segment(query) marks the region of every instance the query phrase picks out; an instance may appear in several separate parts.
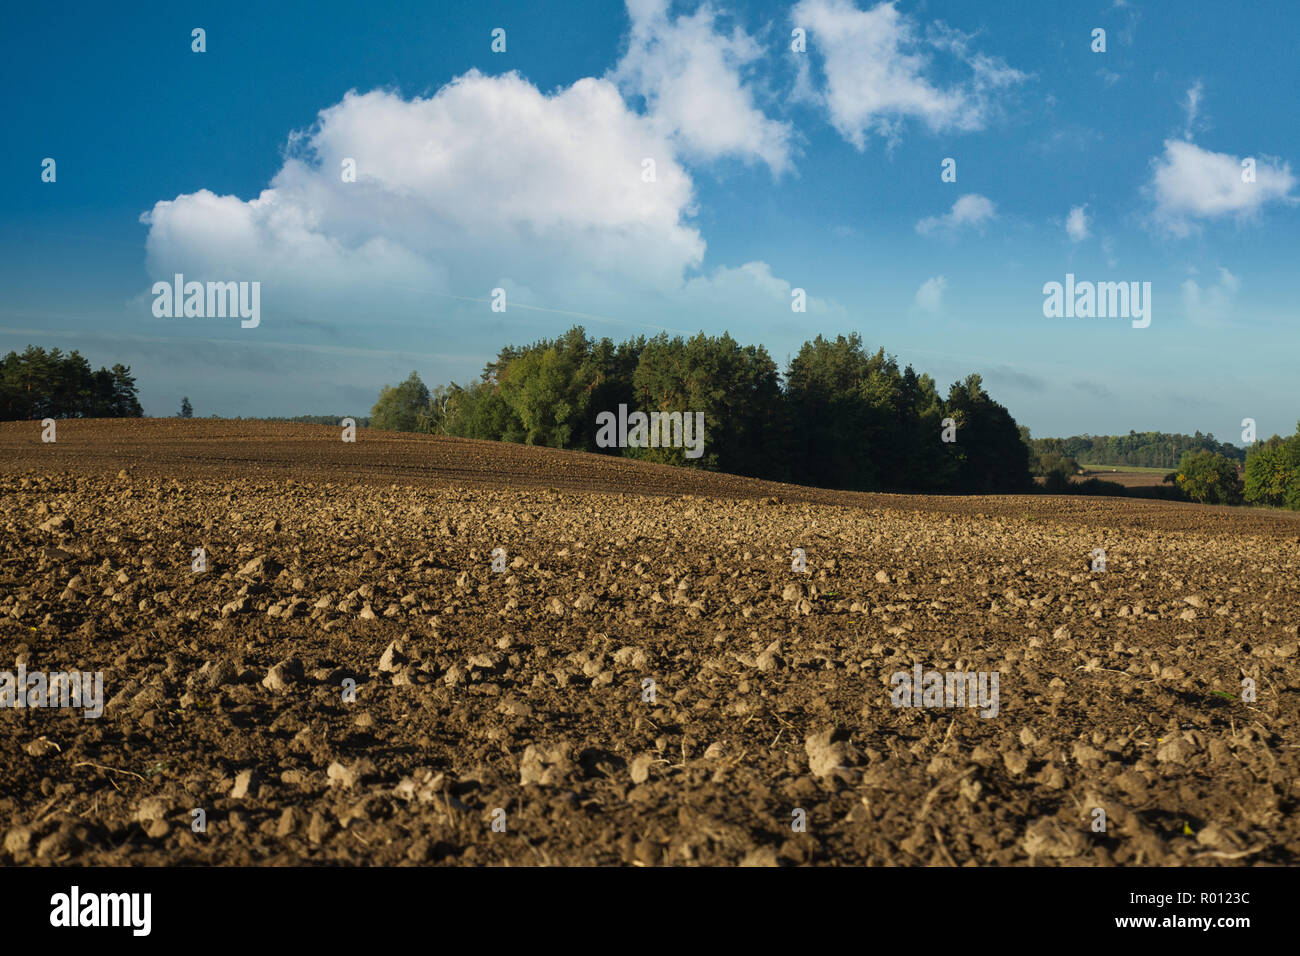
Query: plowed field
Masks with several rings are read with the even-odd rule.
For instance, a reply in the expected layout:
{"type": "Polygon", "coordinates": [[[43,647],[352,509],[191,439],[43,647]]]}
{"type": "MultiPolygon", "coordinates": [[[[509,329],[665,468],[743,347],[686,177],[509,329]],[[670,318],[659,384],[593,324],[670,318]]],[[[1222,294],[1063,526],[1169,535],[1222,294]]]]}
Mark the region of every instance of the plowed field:
{"type": "Polygon", "coordinates": [[[103,715],[75,707],[0,707],[0,862],[10,864],[425,864],[1256,865],[1300,862],[1300,515],[1123,498],[888,496],[819,491],[568,452],[363,430],[348,444],[336,428],[228,421],[60,421],[56,443],[42,443],[38,422],[0,424],[0,673],[102,673],[103,715]],[[900,693],[899,675],[967,675],[988,693],[977,701],[900,693]]]}

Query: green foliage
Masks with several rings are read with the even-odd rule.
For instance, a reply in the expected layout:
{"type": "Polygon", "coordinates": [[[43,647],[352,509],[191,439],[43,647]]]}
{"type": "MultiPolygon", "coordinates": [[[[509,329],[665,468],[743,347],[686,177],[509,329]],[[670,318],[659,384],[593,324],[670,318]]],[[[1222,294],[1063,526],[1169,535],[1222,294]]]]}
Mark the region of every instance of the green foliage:
{"type": "Polygon", "coordinates": [[[470,438],[479,438],[504,441],[522,442],[524,433],[522,422],[509,406],[495,384],[490,381],[482,381],[456,392],[449,402],[446,416],[442,428],[446,434],[470,438]]]}
{"type": "Polygon", "coordinates": [[[979,493],[1028,491],[1033,486],[1029,476],[1029,450],[1022,441],[1015,421],[1004,407],[993,401],[983,389],[981,377],[973,373],[964,380],[951,386],[945,412],[957,425],[957,442],[947,446],[954,450],[960,462],[954,490],[979,493]]]}
{"type": "Polygon", "coordinates": [[[692,413],[703,412],[706,438],[702,458],[687,459],[683,448],[654,448],[626,449],[627,455],[649,460],[775,478],[785,473],[782,457],[784,425],[781,392],[775,364],[762,347],[742,347],[727,334],[714,338],[701,333],[687,340],[663,334],[641,344],[632,382],[631,408],[652,411],[692,413]]]}
{"type": "MultiPolygon", "coordinates": [[[[1082,464],[1126,465],[1143,467],[1176,468],[1186,453],[1194,451],[1207,451],[1244,462],[1246,451],[1230,444],[1217,442],[1211,434],[1202,435],[1198,430],[1193,436],[1152,432],[1131,432],[1125,436],[1075,436],[1068,438],[1047,438],[1029,440],[1030,447],[1040,461],[1047,455],[1053,453],[1082,464]]],[[[1035,474],[1046,474],[1046,469],[1039,469],[1035,474]]]]}
{"type": "Polygon", "coordinates": [[[1063,452],[1063,443],[1058,439],[1033,440],[1029,438],[1027,429],[1022,429],[1022,436],[1029,451],[1029,467],[1032,475],[1039,476],[1059,484],[1078,474],[1081,469],[1078,461],[1063,452]]]}
{"type": "Polygon", "coordinates": [[[1059,469],[1050,471],[1046,474],[1043,486],[1045,491],[1053,494],[1070,493],[1077,484],[1071,480],[1068,474],[1059,469]]]}
{"type": "MultiPolygon", "coordinates": [[[[791,430],[791,467],[798,480],[817,485],[865,490],[943,490],[960,488],[963,458],[954,445],[941,442],[942,420],[948,413],[931,377],[916,374],[910,366],[901,372],[896,361],[881,349],[869,354],[856,333],[830,340],[820,337],[805,343],[789,364],[785,394],[791,430]]],[[[959,430],[958,443],[966,440],[959,430]]]]}
{"type": "Polygon", "coordinates": [[[136,381],[127,365],[115,364],[111,370],[102,367],[95,372],[77,350],[65,355],[57,348],[49,351],[29,345],[23,353],[9,352],[0,363],[0,419],[9,420],[56,418],[139,417],[144,414],[137,397],[136,381]]]}
{"type": "Polygon", "coordinates": [[[178,417],[187,419],[193,417],[193,409],[188,396],[183,396],[181,407],[178,417]]]}
{"type": "Polygon", "coordinates": [[[430,393],[416,372],[412,371],[406,380],[397,387],[385,386],[371,412],[371,427],[383,430],[408,431],[427,430],[430,393]]]}
{"type": "Polygon", "coordinates": [[[824,486],[863,490],[1022,491],[1030,489],[1028,434],[984,391],[978,375],[953,385],[945,402],[931,378],[900,366],[882,350],[867,352],[858,334],[806,342],[787,369],[784,388],[776,365],[763,347],[742,346],[728,335],[638,338],[620,343],[592,339],[578,326],[557,339],[503,348],[478,381],[464,387],[453,383],[428,391],[415,373],[398,388],[385,387],[372,413],[372,426],[618,454],[666,463],[824,486]],[[706,440],[701,458],[687,458],[683,447],[603,449],[596,446],[597,416],[622,405],[631,411],[704,414],[706,440]],[[955,443],[941,442],[944,418],[954,418],[958,435],[955,443]]]}
{"type": "Polygon", "coordinates": [[[1300,422],[1296,434],[1286,439],[1276,435],[1251,447],[1247,455],[1243,498],[1249,503],[1300,510],[1300,422]]]}
{"type": "Polygon", "coordinates": [[[601,380],[603,372],[592,358],[592,344],[582,328],[573,328],[558,340],[541,342],[498,364],[498,388],[501,398],[518,419],[524,443],[558,448],[583,447],[589,426],[589,405],[592,393],[601,380]]]}
{"type": "Polygon", "coordinates": [[[1177,471],[1176,482],[1180,490],[1191,500],[1211,504],[1239,504],[1242,500],[1242,482],[1238,475],[1237,463],[1233,459],[1208,451],[1198,451],[1185,453],[1177,471]]]}

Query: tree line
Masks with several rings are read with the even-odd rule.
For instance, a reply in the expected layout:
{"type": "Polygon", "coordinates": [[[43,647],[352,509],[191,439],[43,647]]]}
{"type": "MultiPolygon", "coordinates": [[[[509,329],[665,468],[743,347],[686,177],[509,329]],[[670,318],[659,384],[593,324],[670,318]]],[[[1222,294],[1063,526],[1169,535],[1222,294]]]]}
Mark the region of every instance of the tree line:
{"type": "Polygon", "coordinates": [[[1166,477],[1165,481],[1173,481],[1189,499],[1214,504],[1249,504],[1300,510],[1300,422],[1296,434],[1286,438],[1276,435],[1264,441],[1256,442],[1247,449],[1244,469],[1232,458],[1206,450],[1187,453],[1174,473],[1166,477]]]}
{"type": "Polygon", "coordinates": [[[1275,435],[1250,447],[1247,454],[1242,494],[1247,503],[1300,510],[1300,421],[1295,434],[1287,438],[1275,435]]]}
{"type": "MultiPolygon", "coordinates": [[[[1300,510],[1300,426],[1298,422],[1296,434],[1286,438],[1276,435],[1240,450],[1244,455],[1244,466],[1237,454],[1226,454],[1206,448],[1185,451],[1176,467],[1163,478],[1167,487],[1128,489],[1116,483],[1091,478],[1082,482],[1069,477],[1079,472],[1079,463],[1055,450],[1045,451],[1032,459],[1035,474],[1044,477],[1044,489],[1049,492],[1173,498],[1203,503],[1227,505],[1258,505],[1300,510]]],[[[1030,440],[1031,446],[1039,447],[1035,441],[1030,440]]]]}
{"type": "Polygon", "coordinates": [[[346,417],[351,417],[357,426],[361,428],[370,427],[370,420],[368,416],[312,415],[300,415],[291,417],[281,416],[273,416],[259,417],[253,420],[262,421],[336,426],[346,417]]]}
{"type": "Polygon", "coordinates": [[[763,346],[742,346],[729,335],[643,336],[621,342],[590,338],[581,326],[525,346],[505,345],[476,382],[427,387],[415,371],[400,385],[384,387],[371,413],[370,427],[506,441],[612,454],[781,481],[852,490],[959,492],[1015,492],[1032,490],[1028,448],[1009,412],[990,397],[977,373],[953,384],[943,396],[930,376],[900,366],[894,357],[865,348],[858,334],[806,341],[782,374],[763,346]],[[600,448],[597,415],[620,407],[647,412],[704,412],[706,437],[703,455],[689,459],[681,447],[600,448]]]}
{"type": "Polygon", "coordinates": [[[49,350],[29,345],[23,353],[9,352],[0,363],[0,417],[7,420],[58,418],[141,417],[143,412],[137,396],[136,381],[128,366],[120,364],[94,371],[88,361],[77,351],[64,354],[57,348],[49,350]]]}
{"type": "MultiPolygon", "coordinates": [[[[1030,447],[1038,460],[1049,459],[1052,463],[1071,460],[1081,465],[1126,465],[1142,467],[1176,468],[1186,454],[1205,451],[1239,461],[1245,461],[1247,450],[1216,441],[1213,435],[1197,432],[1193,435],[1130,431],[1126,436],[1095,436],[1085,435],[1062,438],[1030,439],[1030,447]]],[[[1045,474],[1053,469],[1049,466],[1039,472],[1045,474]]]]}

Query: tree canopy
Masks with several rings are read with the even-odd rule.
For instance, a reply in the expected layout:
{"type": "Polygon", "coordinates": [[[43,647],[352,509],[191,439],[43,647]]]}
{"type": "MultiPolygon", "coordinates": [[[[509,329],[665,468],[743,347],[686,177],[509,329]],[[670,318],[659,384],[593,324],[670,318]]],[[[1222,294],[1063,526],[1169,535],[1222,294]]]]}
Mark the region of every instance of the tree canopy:
{"type": "Polygon", "coordinates": [[[618,343],[590,338],[580,326],[559,337],[523,346],[505,345],[476,382],[427,388],[414,372],[400,387],[385,386],[372,413],[371,426],[602,452],[758,477],[857,490],[1029,491],[1029,451],[1012,416],[988,395],[978,374],[953,384],[944,399],[931,377],[900,366],[881,349],[869,351],[857,334],[807,341],[790,363],[784,378],[763,346],[742,346],[730,336],[640,337],[618,343]],[[690,458],[683,447],[633,447],[606,450],[597,446],[597,416],[623,406],[648,413],[704,413],[706,439],[702,456],[690,458]],[[947,418],[955,430],[955,442],[942,440],[947,418]]]}
{"type": "Polygon", "coordinates": [[[1244,498],[1249,503],[1300,510],[1300,422],[1296,434],[1284,439],[1276,435],[1265,441],[1256,443],[1248,451],[1245,469],[1244,498]]]}
{"type": "MultiPolygon", "coordinates": [[[[1239,461],[1245,460],[1246,450],[1230,444],[1217,442],[1213,435],[1197,432],[1193,435],[1130,431],[1126,436],[1074,436],[1067,438],[1043,438],[1030,440],[1031,448],[1040,461],[1045,461],[1044,456],[1053,455],[1072,460],[1082,465],[1126,465],[1142,467],[1176,468],[1188,452],[1206,451],[1239,461]]],[[[1045,467],[1037,473],[1045,474],[1052,469],[1045,467]]]]}
{"type": "Polygon", "coordinates": [[[0,363],[0,417],[7,420],[58,418],[140,417],[144,414],[137,397],[136,381],[128,366],[119,364],[93,372],[88,361],[77,351],[65,354],[56,348],[51,350],[29,345],[23,353],[9,352],[0,363]]]}

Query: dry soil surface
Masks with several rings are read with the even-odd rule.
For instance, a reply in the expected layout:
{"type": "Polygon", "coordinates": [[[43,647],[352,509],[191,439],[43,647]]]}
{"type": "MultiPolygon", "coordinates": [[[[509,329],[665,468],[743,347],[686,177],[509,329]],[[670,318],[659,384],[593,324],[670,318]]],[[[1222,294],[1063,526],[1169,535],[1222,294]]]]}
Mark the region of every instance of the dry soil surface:
{"type": "Polygon", "coordinates": [[[88,720],[79,708],[0,708],[0,863],[39,864],[1146,864],[1221,865],[1295,864],[1300,853],[1297,623],[1300,619],[1300,515],[1130,499],[888,496],[818,491],[566,452],[364,431],[345,444],[336,428],[221,421],[59,422],[56,443],[42,443],[38,422],[0,424],[0,672],[102,672],[104,714],[88,720]],[[987,697],[970,703],[902,696],[895,675],[931,672],[982,675],[987,697]]]}

